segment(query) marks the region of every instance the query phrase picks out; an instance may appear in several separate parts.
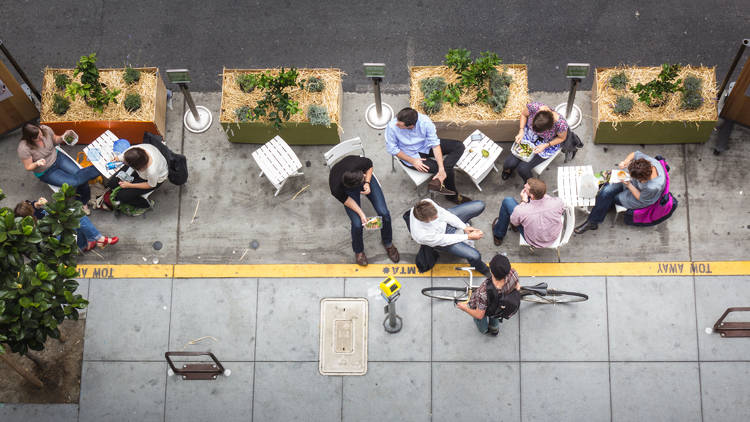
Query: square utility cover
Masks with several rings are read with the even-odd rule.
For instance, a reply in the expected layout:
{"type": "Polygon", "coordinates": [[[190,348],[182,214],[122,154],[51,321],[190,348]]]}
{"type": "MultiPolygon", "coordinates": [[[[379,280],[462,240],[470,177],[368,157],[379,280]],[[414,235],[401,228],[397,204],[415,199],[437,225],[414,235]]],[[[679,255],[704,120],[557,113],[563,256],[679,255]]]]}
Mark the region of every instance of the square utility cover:
{"type": "Polygon", "coordinates": [[[364,375],[367,371],[367,343],[368,321],[368,302],[366,298],[325,298],[321,300],[320,335],[320,353],[319,370],[322,375],[364,375]]]}

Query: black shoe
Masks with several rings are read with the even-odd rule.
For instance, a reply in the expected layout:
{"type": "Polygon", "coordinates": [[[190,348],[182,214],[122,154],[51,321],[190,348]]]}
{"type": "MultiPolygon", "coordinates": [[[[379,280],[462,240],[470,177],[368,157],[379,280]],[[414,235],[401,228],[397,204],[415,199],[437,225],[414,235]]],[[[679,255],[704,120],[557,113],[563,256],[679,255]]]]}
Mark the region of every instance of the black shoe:
{"type": "Polygon", "coordinates": [[[598,226],[598,224],[594,223],[592,223],[587,220],[586,222],[585,222],[581,225],[575,228],[574,231],[577,234],[581,234],[589,230],[597,230],[598,226]]]}
{"type": "Polygon", "coordinates": [[[495,329],[493,330],[492,328],[488,328],[488,331],[484,334],[492,336],[498,336],[499,332],[499,329],[495,329]]]}
{"type": "Polygon", "coordinates": [[[510,178],[512,174],[512,171],[509,172],[504,170],[501,175],[502,180],[506,180],[510,178]]]}

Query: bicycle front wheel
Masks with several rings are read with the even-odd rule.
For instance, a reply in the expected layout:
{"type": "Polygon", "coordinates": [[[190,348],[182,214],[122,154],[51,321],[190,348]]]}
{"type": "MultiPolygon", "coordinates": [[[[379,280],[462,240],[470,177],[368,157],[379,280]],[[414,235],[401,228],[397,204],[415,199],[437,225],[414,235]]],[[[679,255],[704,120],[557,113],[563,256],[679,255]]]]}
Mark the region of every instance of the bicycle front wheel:
{"type": "Polygon", "coordinates": [[[560,291],[552,289],[548,289],[546,295],[539,295],[531,292],[521,297],[522,300],[529,302],[548,304],[582,302],[588,300],[588,296],[586,294],[574,292],[560,291]]]}
{"type": "Polygon", "coordinates": [[[466,288],[453,287],[427,287],[422,289],[422,294],[431,298],[455,301],[463,301],[468,299],[468,294],[466,288]]]}

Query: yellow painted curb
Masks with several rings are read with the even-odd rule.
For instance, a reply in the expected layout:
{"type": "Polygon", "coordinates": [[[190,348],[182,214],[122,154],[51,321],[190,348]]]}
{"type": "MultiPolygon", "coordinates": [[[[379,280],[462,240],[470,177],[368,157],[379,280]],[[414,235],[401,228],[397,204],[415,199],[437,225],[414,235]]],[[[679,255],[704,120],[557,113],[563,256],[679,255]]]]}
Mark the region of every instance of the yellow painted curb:
{"type": "MultiPolygon", "coordinates": [[[[437,264],[431,272],[419,273],[413,264],[370,265],[364,268],[353,264],[269,264],[227,265],[178,264],[176,265],[79,265],[79,278],[261,278],[331,278],[360,277],[375,278],[391,275],[399,277],[463,277],[466,273],[454,269],[468,264],[437,264]]],[[[707,276],[750,275],[750,261],[667,261],[661,262],[562,263],[514,263],[513,266],[521,276],[559,276],[574,277],[597,276],[707,276]]]]}

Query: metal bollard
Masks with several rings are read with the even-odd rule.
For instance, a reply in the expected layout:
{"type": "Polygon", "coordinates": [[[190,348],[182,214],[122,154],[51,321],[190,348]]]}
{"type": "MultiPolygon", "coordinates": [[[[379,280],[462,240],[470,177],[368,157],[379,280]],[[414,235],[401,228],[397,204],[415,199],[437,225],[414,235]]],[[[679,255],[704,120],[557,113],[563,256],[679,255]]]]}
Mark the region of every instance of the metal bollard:
{"type": "Polygon", "coordinates": [[[379,286],[381,290],[381,296],[383,297],[387,304],[384,309],[386,315],[387,315],[383,323],[386,332],[391,333],[396,333],[400,331],[403,325],[401,317],[396,314],[396,301],[400,295],[400,284],[393,276],[388,276],[379,286]]]}

